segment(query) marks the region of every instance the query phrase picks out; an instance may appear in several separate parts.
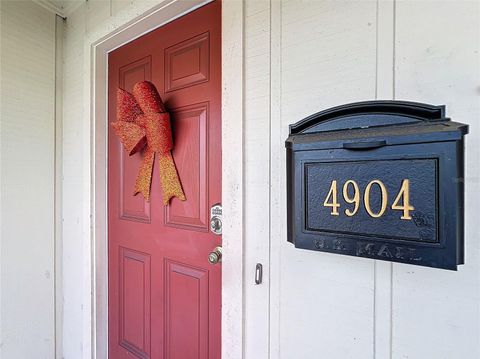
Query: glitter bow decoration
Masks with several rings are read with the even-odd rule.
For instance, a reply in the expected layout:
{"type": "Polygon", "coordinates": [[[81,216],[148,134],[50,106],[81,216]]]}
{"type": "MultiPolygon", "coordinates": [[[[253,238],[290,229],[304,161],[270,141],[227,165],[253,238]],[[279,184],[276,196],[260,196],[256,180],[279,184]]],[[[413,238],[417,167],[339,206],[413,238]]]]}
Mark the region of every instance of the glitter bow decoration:
{"type": "Polygon", "coordinates": [[[170,117],[166,111],[163,103],[155,87],[151,82],[145,81],[135,84],[132,94],[122,89],[117,89],[117,121],[112,123],[113,128],[129,155],[136,153],[144,149],[144,157],[135,184],[134,195],[140,192],[146,200],[150,201],[150,192],[155,155],[158,155],[160,171],[161,184],[163,191],[163,201],[165,206],[173,196],[182,200],[186,199],[180,182],[171,152],[173,145],[170,117]]]}

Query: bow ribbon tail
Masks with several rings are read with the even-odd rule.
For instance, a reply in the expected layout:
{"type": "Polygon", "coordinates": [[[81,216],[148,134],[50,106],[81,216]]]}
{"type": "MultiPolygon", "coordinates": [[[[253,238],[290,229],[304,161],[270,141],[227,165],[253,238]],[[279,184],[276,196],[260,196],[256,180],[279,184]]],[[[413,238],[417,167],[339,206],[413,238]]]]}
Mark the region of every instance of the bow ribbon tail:
{"type": "Polygon", "coordinates": [[[141,193],[147,202],[150,200],[150,193],[152,176],[153,166],[155,157],[155,153],[148,145],[144,153],[144,157],[139,171],[137,176],[135,185],[134,194],[141,193]]]}
{"type": "Polygon", "coordinates": [[[159,162],[160,178],[163,191],[163,201],[165,205],[169,202],[170,198],[176,197],[183,201],[186,199],[181,185],[175,165],[172,155],[170,151],[165,153],[159,154],[159,162]]]}

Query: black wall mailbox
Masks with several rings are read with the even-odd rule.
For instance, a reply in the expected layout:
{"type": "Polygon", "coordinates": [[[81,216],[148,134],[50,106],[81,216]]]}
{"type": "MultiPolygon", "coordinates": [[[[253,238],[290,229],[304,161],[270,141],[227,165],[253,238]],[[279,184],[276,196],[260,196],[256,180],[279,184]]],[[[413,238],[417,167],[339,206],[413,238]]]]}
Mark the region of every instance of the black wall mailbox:
{"type": "Polygon", "coordinates": [[[464,135],[468,133],[468,125],[450,121],[445,115],[445,107],[401,101],[372,101],[345,105],[320,112],[290,126],[290,135],[286,141],[287,157],[288,240],[299,248],[455,270],[464,260],[464,135]]]}

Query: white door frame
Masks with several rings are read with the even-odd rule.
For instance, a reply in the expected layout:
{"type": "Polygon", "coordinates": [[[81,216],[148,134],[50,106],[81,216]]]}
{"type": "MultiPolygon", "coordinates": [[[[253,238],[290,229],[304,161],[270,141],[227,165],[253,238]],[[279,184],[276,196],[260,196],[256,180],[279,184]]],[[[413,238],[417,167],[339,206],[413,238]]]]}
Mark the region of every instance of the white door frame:
{"type": "MultiPolygon", "coordinates": [[[[98,32],[86,40],[87,61],[85,65],[90,77],[87,90],[89,101],[86,105],[90,114],[90,126],[91,140],[87,147],[90,151],[91,188],[90,193],[91,269],[91,317],[85,321],[90,324],[92,358],[104,359],[108,357],[108,279],[107,212],[107,131],[108,127],[107,100],[108,74],[107,58],[110,51],[209,2],[211,0],[166,0],[135,19],[119,26],[115,24],[105,24],[104,29],[105,36],[98,32]],[[108,27],[117,29],[108,32],[108,27]]],[[[241,359],[243,355],[243,162],[243,2],[236,0],[228,0],[222,2],[222,195],[224,216],[223,221],[222,304],[222,359],[241,359]]]]}

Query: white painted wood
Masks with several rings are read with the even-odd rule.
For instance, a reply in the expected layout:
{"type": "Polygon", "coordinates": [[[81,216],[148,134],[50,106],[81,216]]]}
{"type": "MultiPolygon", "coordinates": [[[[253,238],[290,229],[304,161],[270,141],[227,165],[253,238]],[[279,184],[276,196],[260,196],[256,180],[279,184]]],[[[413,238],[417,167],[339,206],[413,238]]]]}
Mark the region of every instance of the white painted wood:
{"type": "Polygon", "coordinates": [[[1,30],[1,62],[0,151],[1,234],[0,244],[0,358],[53,358],[55,354],[55,259],[55,215],[54,211],[55,155],[55,15],[32,2],[20,1],[2,1],[0,14],[1,30]]]}
{"type": "MultiPolygon", "coordinates": [[[[95,280],[95,295],[93,299],[94,314],[92,317],[94,334],[92,338],[95,358],[108,358],[108,308],[108,212],[106,206],[108,195],[107,189],[108,175],[107,155],[108,151],[108,124],[104,121],[94,121],[95,141],[94,150],[94,158],[95,162],[93,195],[94,201],[92,212],[95,223],[94,242],[94,265],[92,269],[95,280]]],[[[107,66],[108,60],[105,49],[98,45],[95,50],[94,72],[95,76],[95,84],[92,96],[95,100],[92,104],[92,111],[96,119],[108,118],[106,98],[108,91],[108,81],[107,66]]]]}
{"type": "Polygon", "coordinates": [[[54,14],[59,15],[59,16],[64,18],[65,16],[62,5],[59,1],[47,0],[32,0],[33,2],[54,14]]]}
{"type": "Polygon", "coordinates": [[[453,120],[470,124],[470,133],[466,138],[466,233],[466,264],[454,272],[395,264],[393,275],[393,358],[421,359],[426,358],[447,359],[480,358],[480,236],[478,230],[478,206],[480,187],[479,143],[480,139],[479,125],[480,111],[479,90],[480,68],[480,3],[476,1],[446,1],[422,2],[396,1],[396,36],[395,51],[396,55],[395,90],[397,98],[447,105],[447,113],[453,120]]]}
{"type": "Polygon", "coordinates": [[[111,15],[114,16],[124,9],[132,5],[132,2],[128,0],[124,0],[126,1],[112,1],[111,4],[111,15]]]}
{"type": "Polygon", "coordinates": [[[63,231],[62,210],[62,195],[63,159],[62,155],[63,131],[63,124],[62,120],[63,114],[63,57],[64,19],[58,16],[55,19],[55,97],[55,133],[54,135],[55,147],[54,151],[55,155],[54,173],[55,172],[54,196],[55,228],[55,256],[54,254],[55,275],[55,358],[61,358],[63,351],[62,347],[63,343],[62,333],[63,335],[63,279],[62,275],[63,259],[63,244],[62,235],[63,231]]]}
{"type": "Polygon", "coordinates": [[[85,30],[87,34],[90,32],[94,31],[96,27],[101,26],[110,18],[111,12],[111,8],[109,2],[102,0],[89,0],[85,6],[86,15],[85,20],[85,30]]]}
{"type": "MultiPolygon", "coordinates": [[[[84,3],[89,0],[55,0],[56,5],[61,7],[64,16],[68,18],[72,13],[84,4],[84,3]]],[[[118,1],[116,0],[109,0],[110,2],[114,1],[118,1]]]]}
{"type": "Polygon", "coordinates": [[[89,135],[85,135],[82,131],[83,124],[86,120],[83,114],[83,103],[85,99],[83,93],[83,71],[84,55],[83,48],[84,24],[84,12],[78,11],[75,15],[68,18],[64,28],[65,32],[63,78],[63,127],[62,132],[63,182],[62,205],[63,225],[62,244],[63,254],[62,258],[63,294],[63,340],[62,345],[64,357],[87,357],[85,340],[82,329],[84,325],[85,317],[89,315],[86,303],[84,303],[85,291],[83,284],[89,269],[84,263],[86,254],[82,246],[89,241],[89,219],[83,217],[82,209],[88,199],[89,193],[83,193],[83,183],[90,183],[89,178],[85,176],[83,169],[85,146],[82,140],[88,141],[89,135]]]}
{"type": "Polygon", "coordinates": [[[394,55],[395,49],[394,45],[395,37],[395,0],[382,0],[377,2],[377,17],[376,26],[377,35],[376,76],[376,92],[375,97],[379,100],[393,100],[395,95],[394,92],[394,55]]]}
{"type": "Polygon", "coordinates": [[[285,129],[278,125],[281,118],[282,89],[281,85],[282,79],[282,3],[278,1],[271,1],[271,42],[270,71],[271,75],[270,82],[270,124],[270,136],[271,140],[270,163],[270,235],[270,298],[269,311],[270,315],[269,348],[269,359],[280,358],[281,339],[280,335],[281,321],[280,315],[281,303],[281,254],[282,242],[285,238],[285,225],[278,225],[285,214],[284,209],[286,201],[286,191],[281,189],[284,184],[285,169],[284,164],[285,158],[284,153],[285,129]]]}
{"type": "MultiPolygon", "coordinates": [[[[51,12],[65,19],[71,14],[78,8],[88,0],[31,0],[51,12]]],[[[106,0],[102,1],[106,2],[106,0]]],[[[108,0],[110,2],[112,0],[108,0]]]]}
{"type": "Polygon", "coordinates": [[[281,10],[281,78],[280,118],[272,118],[272,126],[280,126],[280,138],[272,152],[279,152],[281,166],[271,177],[281,178],[280,187],[271,190],[280,205],[279,215],[272,224],[280,228],[279,237],[274,239],[280,243],[280,258],[272,272],[280,271],[279,358],[340,358],[371,359],[373,355],[374,267],[373,262],[369,260],[295,249],[286,239],[285,166],[285,150],[280,141],[284,141],[288,134],[288,125],[316,112],[342,103],[370,99],[375,96],[376,20],[376,6],[375,2],[339,1],[310,1],[298,6],[297,2],[283,2],[281,10]]]}
{"type": "MultiPolygon", "coordinates": [[[[2,168],[1,151],[0,154],[0,260],[2,257],[2,241],[3,233],[1,229],[3,222],[3,216],[1,211],[2,207],[3,198],[2,194],[3,184],[2,168]]],[[[3,148],[3,137],[4,129],[3,131],[2,121],[3,115],[1,110],[3,101],[2,91],[1,84],[2,78],[2,74],[1,61],[0,64],[0,149],[3,148]]],[[[3,297],[1,294],[2,284],[1,280],[3,273],[2,265],[0,263],[0,343],[3,343],[3,330],[2,319],[3,297]]],[[[2,38],[2,15],[3,11],[2,6],[2,2],[0,2],[0,41],[2,38]]],[[[2,47],[0,44],[0,60],[3,58],[2,53],[2,47]]],[[[2,349],[0,346],[0,354],[2,353],[2,349]]]]}
{"type": "MultiPolygon", "coordinates": [[[[395,23],[395,5],[394,0],[377,1],[377,13],[376,30],[377,34],[376,65],[376,89],[375,98],[381,100],[390,100],[394,99],[394,45],[395,35],[394,31],[395,23]]],[[[374,264],[375,277],[374,290],[374,358],[379,359],[391,359],[392,302],[392,263],[376,260],[374,264]]]]}
{"type": "Polygon", "coordinates": [[[245,358],[268,358],[269,332],[269,286],[270,218],[270,159],[270,10],[271,3],[267,1],[250,0],[245,2],[245,51],[244,56],[245,80],[244,163],[244,180],[246,184],[244,191],[244,200],[249,209],[244,212],[245,227],[244,231],[245,245],[244,252],[245,274],[245,358]],[[263,281],[259,286],[254,283],[256,263],[261,263],[263,267],[263,281]]]}
{"type": "Polygon", "coordinates": [[[243,134],[244,124],[244,85],[243,62],[244,26],[243,28],[244,7],[241,1],[232,0],[222,2],[222,191],[223,217],[222,244],[224,256],[222,263],[222,359],[239,359],[244,357],[244,214],[244,138],[243,134]]]}

